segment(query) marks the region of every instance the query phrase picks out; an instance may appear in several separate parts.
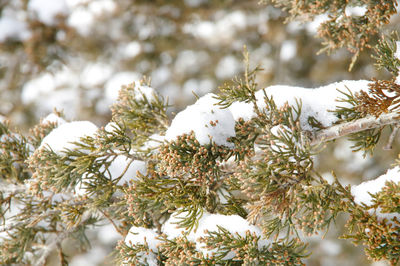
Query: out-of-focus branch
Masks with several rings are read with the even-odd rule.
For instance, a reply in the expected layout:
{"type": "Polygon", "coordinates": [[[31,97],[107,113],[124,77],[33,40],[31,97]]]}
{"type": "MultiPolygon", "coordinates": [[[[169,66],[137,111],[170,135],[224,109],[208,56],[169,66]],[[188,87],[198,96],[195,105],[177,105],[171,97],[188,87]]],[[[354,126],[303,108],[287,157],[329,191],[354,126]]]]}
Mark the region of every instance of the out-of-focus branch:
{"type": "Polygon", "coordinates": [[[44,265],[47,258],[50,254],[64,239],[68,237],[68,236],[72,231],[73,230],[69,231],[65,230],[67,231],[60,233],[49,243],[43,248],[43,252],[41,256],[39,258],[34,264],[35,266],[39,266],[44,265]]]}
{"type": "Polygon", "coordinates": [[[381,115],[377,118],[373,116],[369,116],[356,120],[336,125],[326,129],[320,131],[315,133],[311,138],[310,145],[315,145],[333,140],[347,135],[363,131],[370,129],[381,127],[386,125],[395,124],[399,123],[400,118],[400,114],[392,112],[393,113],[386,113],[381,115]]]}

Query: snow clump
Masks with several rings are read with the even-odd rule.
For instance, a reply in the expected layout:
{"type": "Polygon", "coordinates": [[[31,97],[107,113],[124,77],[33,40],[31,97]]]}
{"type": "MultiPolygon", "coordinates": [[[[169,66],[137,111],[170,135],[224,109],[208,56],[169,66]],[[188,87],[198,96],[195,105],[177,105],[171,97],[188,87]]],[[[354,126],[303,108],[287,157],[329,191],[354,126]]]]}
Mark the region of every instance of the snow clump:
{"type": "Polygon", "coordinates": [[[92,123],[88,121],[72,121],[74,122],[65,123],[52,130],[42,141],[38,149],[45,148],[49,148],[57,154],[61,155],[68,149],[70,150],[76,148],[76,145],[72,142],[80,142],[80,138],[87,136],[93,136],[99,128],[92,123]]]}
{"type": "Polygon", "coordinates": [[[213,93],[209,93],[202,97],[194,104],[189,106],[184,110],[177,114],[166,133],[166,139],[170,141],[184,134],[189,134],[193,131],[198,142],[202,145],[209,144],[211,140],[218,145],[223,145],[232,148],[234,144],[227,141],[228,138],[236,136],[235,131],[235,120],[231,113],[228,109],[223,109],[217,105],[218,101],[213,93]]]}
{"type": "MultiPolygon", "coordinates": [[[[373,205],[373,197],[370,195],[375,195],[382,191],[385,186],[386,182],[390,182],[400,183],[400,167],[398,166],[387,171],[386,174],[382,175],[377,178],[373,180],[367,181],[355,186],[352,186],[351,191],[352,195],[354,196],[354,200],[356,204],[360,205],[364,204],[367,206],[373,205]]],[[[370,215],[375,214],[378,218],[378,220],[382,220],[386,218],[388,221],[392,220],[396,217],[399,222],[400,220],[400,214],[392,213],[382,213],[378,207],[377,209],[372,209],[368,210],[370,215]]]]}
{"type": "Polygon", "coordinates": [[[156,230],[133,226],[129,231],[129,232],[125,238],[125,244],[129,246],[139,245],[143,245],[147,244],[150,251],[149,253],[141,252],[137,254],[137,257],[140,258],[140,263],[148,265],[157,265],[157,258],[155,254],[158,250],[157,246],[162,242],[157,239],[158,235],[155,231],[156,230]]]}
{"type": "MultiPolygon", "coordinates": [[[[351,107],[348,103],[338,102],[337,99],[346,97],[340,92],[348,93],[349,89],[353,94],[362,90],[367,92],[370,81],[364,80],[353,81],[351,80],[346,80],[340,82],[332,83],[315,89],[291,86],[279,85],[271,86],[256,92],[257,104],[258,108],[262,109],[266,107],[264,99],[264,94],[273,99],[278,108],[283,107],[286,102],[292,106],[296,106],[296,99],[301,100],[302,111],[300,117],[300,123],[303,130],[312,130],[313,128],[308,122],[309,117],[313,117],[321,123],[325,127],[332,126],[338,119],[333,110],[337,109],[338,106],[345,107],[351,107]]],[[[252,103],[237,102],[228,107],[236,121],[241,118],[246,121],[256,116],[253,105],[252,103]]]]}
{"type": "MultiPolygon", "coordinates": [[[[217,249],[210,250],[206,248],[205,244],[200,242],[200,238],[207,237],[207,232],[218,231],[218,226],[225,229],[233,235],[238,235],[242,237],[246,237],[246,231],[261,237],[258,243],[258,248],[260,249],[269,243],[267,239],[262,239],[262,231],[258,226],[252,225],[246,220],[238,215],[231,215],[213,214],[206,212],[204,212],[199,220],[197,229],[192,231],[188,234],[186,236],[189,241],[196,243],[196,249],[201,252],[206,256],[208,255],[212,257],[217,251],[217,249]]],[[[171,216],[163,226],[162,232],[166,234],[168,239],[173,239],[182,236],[187,233],[183,228],[179,228],[177,225],[186,214],[188,213],[184,212],[179,214],[176,213],[171,215],[171,216]]],[[[234,258],[235,254],[232,250],[222,259],[227,260],[234,258]]]]}

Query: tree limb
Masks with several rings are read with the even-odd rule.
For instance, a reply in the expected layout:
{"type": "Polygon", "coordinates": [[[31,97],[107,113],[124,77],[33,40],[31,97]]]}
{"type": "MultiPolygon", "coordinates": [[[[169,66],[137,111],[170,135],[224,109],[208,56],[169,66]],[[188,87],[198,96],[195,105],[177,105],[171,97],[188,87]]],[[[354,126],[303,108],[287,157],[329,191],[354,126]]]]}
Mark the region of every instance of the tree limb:
{"type": "Polygon", "coordinates": [[[360,119],[336,125],[331,127],[314,133],[309,144],[313,145],[317,145],[321,143],[330,141],[347,135],[363,131],[370,129],[381,127],[387,125],[399,123],[400,118],[400,114],[392,112],[393,113],[386,113],[381,115],[377,118],[371,115],[360,119]]]}

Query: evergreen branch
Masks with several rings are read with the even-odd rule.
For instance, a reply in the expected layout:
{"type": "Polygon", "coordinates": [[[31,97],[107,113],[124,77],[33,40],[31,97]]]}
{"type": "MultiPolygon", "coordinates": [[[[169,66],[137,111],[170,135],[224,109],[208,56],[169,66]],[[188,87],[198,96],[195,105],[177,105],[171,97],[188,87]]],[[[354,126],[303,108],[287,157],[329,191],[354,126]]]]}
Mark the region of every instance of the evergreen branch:
{"type": "Polygon", "coordinates": [[[400,115],[396,112],[389,113],[385,113],[376,118],[373,116],[369,116],[349,122],[332,126],[332,127],[316,132],[311,138],[310,145],[317,145],[322,143],[337,139],[344,136],[351,134],[356,133],[370,129],[382,127],[387,125],[399,123],[400,115]]]}

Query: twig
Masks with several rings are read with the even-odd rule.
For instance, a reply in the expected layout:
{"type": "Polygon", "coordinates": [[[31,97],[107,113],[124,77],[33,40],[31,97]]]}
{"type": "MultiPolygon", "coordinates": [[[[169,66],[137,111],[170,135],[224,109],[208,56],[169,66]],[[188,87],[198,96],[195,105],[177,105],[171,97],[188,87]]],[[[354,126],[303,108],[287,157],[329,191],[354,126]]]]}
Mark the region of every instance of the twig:
{"type": "Polygon", "coordinates": [[[124,232],[120,230],[120,229],[115,223],[112,219],[106,212],[107,211],[99,210],[111,223],[114,227],[117,232],[122,236],[125,237],[127,234],[127,232],[124,232]]]}
{"type": "Polygon", "coordinates": [[[333,140],[347,135],[374,128],[382,127],[382,126],[399,123],[400,117],[399,113],[387,113],[381,115],[377,118],[373,116],[369,116],[356,120],[333,126],[315,133],[311,138],[310,144],[315,145],[333,140]]]}
{"type": "Polygon", "coordinates": [[[39,259],[32,265],[36,266],[39,266],[44,265],[47,258],[54,249],[67,237],[70,232],[71,231],[66,230],[66,231],[61,233],[57,235],[55,239],[52,241],[45,247],[43,252],[39,259]]]}
{"type": "Polygon", "coordinates": [[[385,150],[391,150],[392,148],[393,143],[399,129],[400,125],[400,124],[396,124],[394,127],[392,132],[387,143],[383,148],[385,150]]]}

